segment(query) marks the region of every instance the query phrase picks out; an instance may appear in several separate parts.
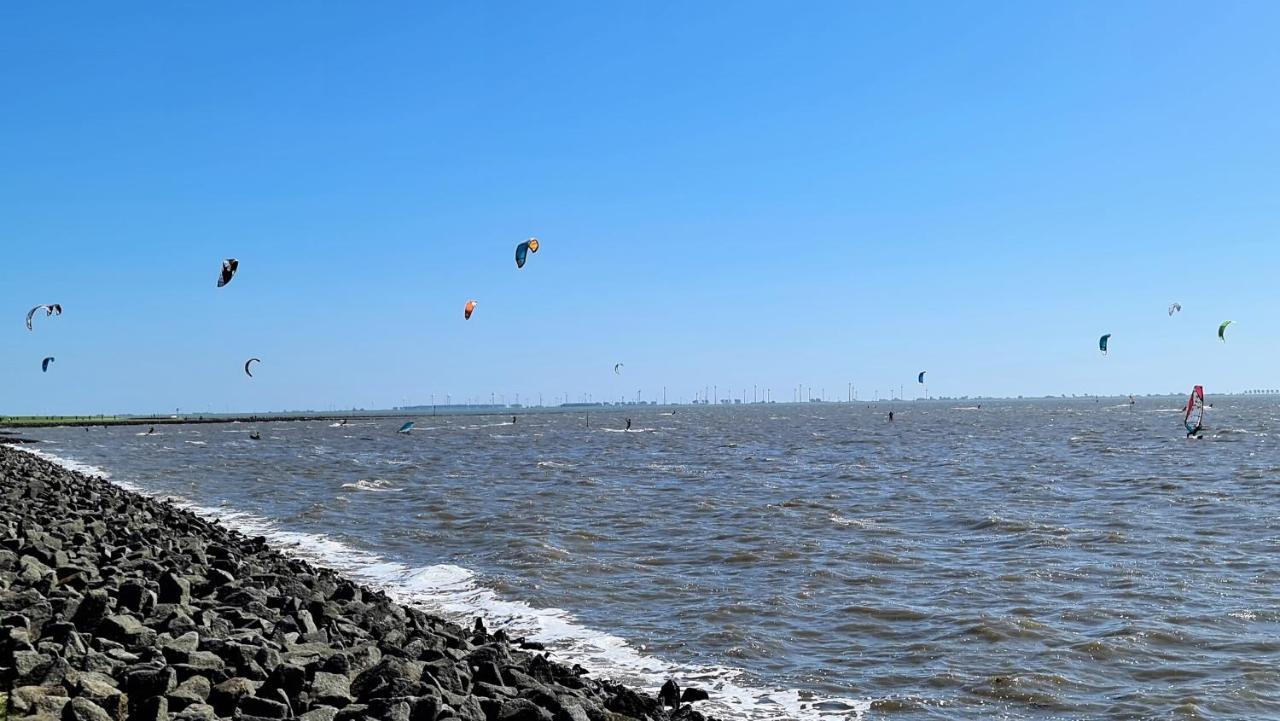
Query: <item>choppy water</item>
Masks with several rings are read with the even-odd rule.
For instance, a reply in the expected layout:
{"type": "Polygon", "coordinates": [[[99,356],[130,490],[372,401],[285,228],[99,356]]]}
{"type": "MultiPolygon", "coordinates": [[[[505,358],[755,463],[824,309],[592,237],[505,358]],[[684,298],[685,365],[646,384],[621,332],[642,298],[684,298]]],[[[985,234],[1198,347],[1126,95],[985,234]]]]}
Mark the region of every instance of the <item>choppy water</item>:
{"type": "Polygon", "coordinates": [[[401,421],[161,427],[152,437],[137,435],[139,428],[31,430],[42,451],[105,469],[115,481],[183,500],[432,608],[463,617],[480,614],[553,643],[565,658],[653,688],[668,674],[714,690],[720,706],[708,710],[732,718],[1077,719],[1275,718],[1280,715],[1280,435],[1280,402],[1219,398],[1207,417],[1210,431],[1202,441],[1185,440],[1175,402],[1013,402],[962,410],[953,404],[899,405],[897,423],[885,423],[886,406],[807,405],[629,410],[639,432],[619,433],[623,415],[592,412],[589,430],[580,414],[525,414],[515,426],[495,418],[421,418],[413,435],[394,434],[401,421]]]}

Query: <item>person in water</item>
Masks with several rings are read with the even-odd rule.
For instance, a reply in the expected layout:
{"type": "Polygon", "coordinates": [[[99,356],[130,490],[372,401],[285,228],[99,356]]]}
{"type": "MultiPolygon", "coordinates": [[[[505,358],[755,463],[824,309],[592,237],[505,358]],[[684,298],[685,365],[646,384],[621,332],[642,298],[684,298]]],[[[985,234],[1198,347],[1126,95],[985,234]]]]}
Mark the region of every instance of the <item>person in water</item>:
{"type": "Polygon", "coordinates": [[[626,420],[626,426],[625,430],[631,430],[632,424],[632,419],[628,418],[626,420]]]}
{"type": "Polygon", "coordinates": [[[150,426],[147,432],[148,435],[153,434],[155,430],[154,426],[150,426]]]}
{"type": "Polygon", "coordinates": [[[895,412],[891,411],[888,414],[888,418],[889,422],[893,422],[894,420],[894,413],[895,412]]]}
{"type": "Polygon", "coordinates": [[[511,422],[513,425],[516,424],[517,420],[517,417],[514,415],[513,414],[511,422]]]}

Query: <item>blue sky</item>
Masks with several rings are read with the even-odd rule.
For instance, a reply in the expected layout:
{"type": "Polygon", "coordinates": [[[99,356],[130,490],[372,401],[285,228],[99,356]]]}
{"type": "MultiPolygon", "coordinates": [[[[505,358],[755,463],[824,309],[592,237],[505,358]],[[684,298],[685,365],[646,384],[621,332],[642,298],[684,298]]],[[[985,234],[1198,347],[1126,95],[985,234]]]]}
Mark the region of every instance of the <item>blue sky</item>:
{"type": "Polygon", "coordinates": [[[0,6],[0,237],[7,258],[1,272],[0,413],[375,407],[440,398],[630,396],[690,398],[697,388],[772,388],[780,401],[799,383],[841,398],[852,380],[863,398],[929,371],[931,394],[1131,393],[1276,387],[1280,171],[1280,6],[1267,2],[860,3],[293,3],[0,6]],[[511,262],[514,244],[536,234],[543,248],[521,272],[511,262]],[[239,257],[242,272],[227,289],[213,287],[221,257],[239,257]],[[60,301],[67,312],[23,329],[27,308],[60,301]],[[240,370],[250,355],[264,359],[252,382],[240,370]],[[1225,345],[1214,334],[1224,318],[1237,321],[1225,345]],[[1096,352],[1101,333],[1113,333],[1111,356],[1096,352]],[[468,297],[481,303],[472,321],[461,320],[468,297]],[[48,375],[38,371],[44,355],[59,358],[48,375]]]}

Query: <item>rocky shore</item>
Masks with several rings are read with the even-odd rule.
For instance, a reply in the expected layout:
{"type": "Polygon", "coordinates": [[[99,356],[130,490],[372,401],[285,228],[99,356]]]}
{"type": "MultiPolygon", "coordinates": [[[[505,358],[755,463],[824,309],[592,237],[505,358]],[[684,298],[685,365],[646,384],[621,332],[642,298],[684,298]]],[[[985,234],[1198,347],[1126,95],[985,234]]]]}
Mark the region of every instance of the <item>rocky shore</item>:
{"type": "Polygon", "coordinates": [[[657,697],[592,677],[586,670],[551,661],[539,646],[477,625],[467,629],[391,601],[386,595],[344,579],[332,571],[275,553],[262,538],[248,538],[164,502],[149,499],[4,446],[0,448],[0,718],[80,721],[123,720],[302,719],[312,721],[383,719],[398,721],[699,721],[705,717],[692,707],[707,695],[668,683],[657,697]]]}

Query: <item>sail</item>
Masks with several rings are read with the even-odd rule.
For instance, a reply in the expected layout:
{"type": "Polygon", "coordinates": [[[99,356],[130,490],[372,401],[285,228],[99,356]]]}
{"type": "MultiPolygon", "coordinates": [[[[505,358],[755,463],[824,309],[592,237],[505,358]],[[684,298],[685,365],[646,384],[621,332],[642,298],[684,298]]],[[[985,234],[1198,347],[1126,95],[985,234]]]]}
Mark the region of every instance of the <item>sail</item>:
{"type": "Polygon", "coordinates": [[[1184,426],[1189,434],[1193,434],[1202,430],[1205,404],[1203,386],[1195,385],[1185,407],[1184,426]]]}

